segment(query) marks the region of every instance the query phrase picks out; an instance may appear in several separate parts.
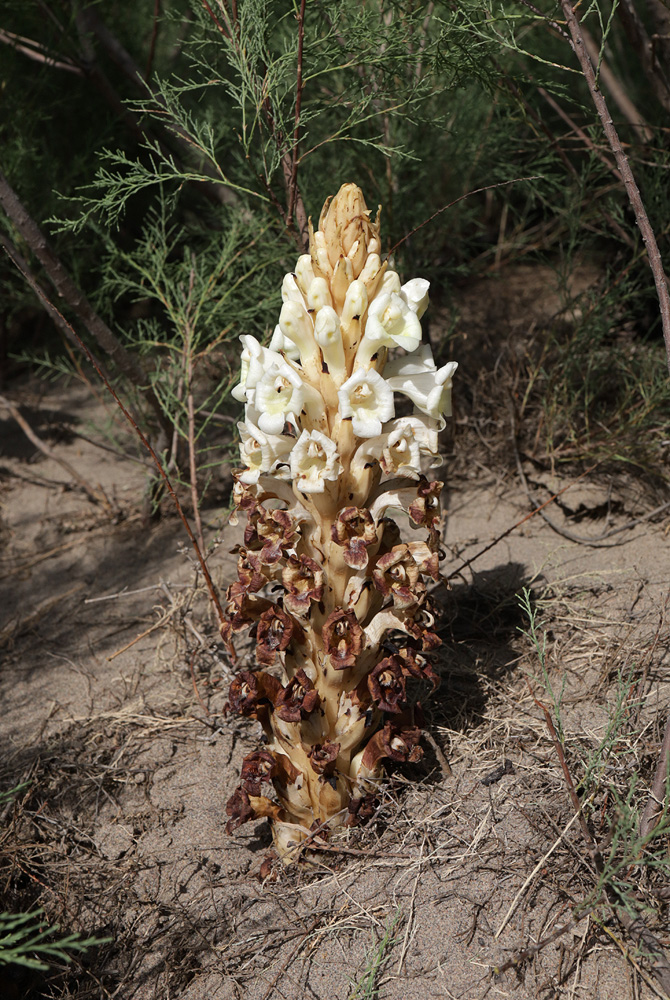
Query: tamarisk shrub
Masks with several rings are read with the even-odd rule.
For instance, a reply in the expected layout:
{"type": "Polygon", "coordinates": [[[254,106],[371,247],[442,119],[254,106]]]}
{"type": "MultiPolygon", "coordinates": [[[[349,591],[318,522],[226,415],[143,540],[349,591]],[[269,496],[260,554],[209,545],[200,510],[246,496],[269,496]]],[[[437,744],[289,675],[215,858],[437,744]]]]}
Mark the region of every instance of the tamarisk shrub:
{"type": "Polygon", "coordinates": [[[438,579],[440,494],[442,483],[425,479],[421,465],[439,466],[438,435],[451,411],[451,381],[456,362],[437,369],[429,344],[422,344],[421,318],[428,303],[428,281],[417,277],[404,284],[381,256],[379,220],[372,222],[360,188],[348,183],[323,207],[317,232],[310,224],[310,252],[299,257],[295,271],[283,277],[280,319],[268,348],[250,336],[243,336],[241,379],[232,394],[245,405],[245,419],[239,426],[243,469],[236,474],[235,503],[248,520],[238,555],[238,578],[227,590],[227,639],[251,626],[255,632],[257,670],[238,672],[230,687],[229,708],[261,722],[265,745],[244,759],[239,787],[227,803],[228,832],[254,817],[269,817],[278,854],[288,861],[311,830],[357,821],[367,813],[385,759],[415,762],[421,755],[418,713],[407,705],[407,681],[412,677],[438,685],[428,657],[439,644],[427,604],[427,578],[438,579]],[[404,541],[391,511],[404,511],[425,539],[404,541]],[[396,393],[410,398],[414,414],[395,417],[396,393]]]}

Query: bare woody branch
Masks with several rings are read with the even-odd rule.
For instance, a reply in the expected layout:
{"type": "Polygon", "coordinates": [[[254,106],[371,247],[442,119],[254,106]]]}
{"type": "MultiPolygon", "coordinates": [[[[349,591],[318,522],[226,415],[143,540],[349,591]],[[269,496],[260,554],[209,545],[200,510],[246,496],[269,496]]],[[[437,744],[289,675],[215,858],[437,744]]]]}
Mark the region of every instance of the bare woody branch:
{"type": "Polygon", "coordinates": [[[632,207],[646,248],[658,296],[668,367],[670,372],[670,294],[659,248],[628,159],[622,146],[604,97],[598,87],[593,66],[587,50],[580,24],[569,0],[561,0],[561,5],[570,35],[573,49],[578,59],[607,139],[613,153],[632,207]]]}
{"type": "Polygon", "coordinates": [[[169,436],[172,430],[171,424],[164,412],[144,371],[93,308],[84,293],[74,282],[50,246],[45,236],[31,217],[9,184],[4,174],[0,170],[0,206],[16,228],[32,252],[39,261],[61,300],[74,312],[108,358],[131,383],[139,389],[154,413],[162,430],[169,436]]]}

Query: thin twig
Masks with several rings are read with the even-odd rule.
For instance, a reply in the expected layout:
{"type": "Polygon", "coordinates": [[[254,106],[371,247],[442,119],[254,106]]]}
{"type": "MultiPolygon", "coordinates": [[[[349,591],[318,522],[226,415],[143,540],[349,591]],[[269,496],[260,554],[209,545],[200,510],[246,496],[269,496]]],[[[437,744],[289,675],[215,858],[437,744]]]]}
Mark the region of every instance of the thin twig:
{"type": "Polygon", "coordinates": [[[542,509],[546,504],[540,506],[533,496],[521,463],[521,459],[513,435],[513,443],[518,474],[529,501],[533,504],[544,520],[555,532],[568,540],[578,544],[599,548],[607,548],[619,546],[627,543],[631,539],[625,539],[618,542],[610,542],[606,540],[622,532],[633,528],[670,508],[670,501],[665,502],[647,513],[591,538],[586,536],[580,536],[559,525],[542,509]]]}
{"type": "Polygon", "coordinates": [[[79,75],[84,75],[83,70],[70,60],[57,59],[51,55],[46,47],[35,41],[7,30],[0,29],[0,43],[7,44],[30,59],[37,62],[42,63],[52,68],[61,69],[79,75]]]}
{"type": "Polygon", "coordinates": [[[600,59],[600,51],[595,41],[585,27],[581,26],[585,46],[593,64],[599,65],[598,74],[602,80],[622,114],[633,128],[639,139],[645,142],[651,142],[654,137],[653,131],[627,94],[604,59],[600,59]]]}
{"type": "MultiPolygon", "coordinates": [[[[203,554],[193,532],[169,477],[160,459],[149,441],[121,400],[113,387],[104,374],[96,358],[74,329],[70,325],[70,330],[78,345],[103,381],[107,389],[139,438],[151,456],[162,479],[171,497],[193,547],[204,576],[212,603],[216,613],[221,629],[228,623],[203,554]]],[[[40,288],[38,293],[43,301],[48,301],[44,292],[40,288]]],[[[49,302],[50,308],[57,311],[55,306],[49,302]]],[[[62,316],[62,323],[68,323],[62,316]]],[[[229,649],[231,657],[235,654],[229,649]]]]}
{"type": "Polygon", "coordinates": [[[145,79],[146,83],[150,79],[155,51],[156,44],[158,33],[158,29],[160,10],[160,0],[154,0],[154,11],[152,32],[145,74],[145,79]]]}
{"type": "Polygon", "coordinates": [[[543,855],[526,879],[518,891],[494,936],[497,940],[513,914],[518,902],[527,888],[531,883],[537,874],[561,842],[563,838],[578,817],[578,813],[574,813],[557,838],[546,853],[543,855]]]}
{"type": "MultiPolygon", "coordinates": [[[[193,393],[193,354],[191,320],[187,316],[185,331],[186,374],[188,425],[189,471],[191,498],[196,529],[196,534],[204,559],[206,551],[199,506],[200,506],[197,483],[196,447],[195,434],[195,409],[193,393]]],[[[188,298],[189,310],[195,278],[195,272],[193,267],[190,272],[188,298]]]]}
{"type": "Polygon", "coordinates": [[[75,481],[91,501],[96,504],[102,504],[107,510],[117,512],[119,511],[112,503],[101,488],[96,489],[92,486],[63,458],[55,454],[51,448],[38,436],[30,425],[21,414],[18,408],[6,397],[0,396],[0,404],[4,405],[25,435],[37,449],[49,459],[61,466],[75,481]]]}
{"type": "Polygon", "coordinates": [[[543,175],[531,175],[531,176],[515,178],[508,181],[496,183],[471,190],[461,195],[446,205],[439,209],[408,233],[394,245],[390,249],[387,256],[389,257],[405,242],[421,229],[427,225],[444,212],[453,207],[460,202],[473,195],[496,189],[504,188],[513,184],[542,179],[543,175]]]}
{"type": "MultiPolygon", "coordinates": [[[[153,410],[161,427],[168,435],[171,431],[171,426],[149,382],[148,377],[133,356],[129,354],[101,317],[97,314],[81,289],[77,287],[52,249],[46,239],[9,184],[4,174],[0,170],[0,205],[41,264],[58,295],[74,312],[100,347],[128,380],[140,390],[153,410]]],[[[49,301],[46,295],[38,293],[43,303],[51,307],[49,311],[58,311],[49,301]]],[[[11,254],[9,244],[3,240],[6,249],[18,267],[15,255],[11,254]]],[[[36,290],[33,282],[25,271],[19,267],[31,286],[36,290]]]]}
{"type": "Polygon", "coordinates": [[[445,583],[457,576],[487,552],[497,545],[515,530],[521,526],[528,520],[540,512],[551,503],[595,469],[599,463],[596,463],[587,469],[575,479],[569,483],[545,502],[509,528],[469,559],[464,561],[459,567],[447,576],[440,576],[441,581],[445,583]]]}
{"type": "Polygon", "coordinates": [[[653,831],[658,819],[658,815],[663,809],[666,803],[666,793],[670,772],[670,712],[669,712],[650,793],[647,803],[640,819],[639,830],[640,836],[645,838],[653,831]]]}
{"type": "Polygon", "coordinates": [[[298,15],[298,42],[294,126],[293,145],[290,180],[288,190],[288,217],[292,220],[294,211],[298,208],[298,228],[303,238],[306,239],[307,227],[307,220],[302,198],[296,205],[298,193],[297,184],[298,154],[300,131],[300,117],[303,88],[303,54],[305,10],[306,0],[301,0],[300,9],[298,15]]]}
{"type": "Polygon", "coordinates": [[[561,5],[572,40],[572,45],[581,67],[604,131],[617,163],[632,208],[645,245],[658,296],[668,369],[670,370],[670,295],[661,257],[657,242],[627,157],[623,149],[603,95],[598,88],[592,63],[589,57],[580,25],[570,0],[560,0],[561,5]]]}
{"type": "Polygon", "coordinates": [[[660,942],[649,930],[641,916],[637,915],[633,916],[630,911],[635,912],[633,900],[629,896],[626,901],[627,907],[621,906],[621,893],[614,890],[605,879],[605,866],[600,848],[595,837],[590,832],[559,740],[548,709],[535,696],[528,682],[533,701],[543,712],[550,735],[555,748],[573,806],[578,815],[580,828],[597,873],[602,883],[602,890],[604,897],[619,921],[635,941],[642,946],[654,977],[666,993],[670,996],[670,963],[660,942]]]}
{"type": "Polygon", "coordinates": [[[547,946],[574,928],[579,921],[589,914],[585,913],[576,920],[571,920],[559,927],[547,937],[542,939],[532,946],[519,950],[508,960],[499,966],[492,966],[493,974],[498,976],[512,968],[514,968],[534,957],[547,946]]]}

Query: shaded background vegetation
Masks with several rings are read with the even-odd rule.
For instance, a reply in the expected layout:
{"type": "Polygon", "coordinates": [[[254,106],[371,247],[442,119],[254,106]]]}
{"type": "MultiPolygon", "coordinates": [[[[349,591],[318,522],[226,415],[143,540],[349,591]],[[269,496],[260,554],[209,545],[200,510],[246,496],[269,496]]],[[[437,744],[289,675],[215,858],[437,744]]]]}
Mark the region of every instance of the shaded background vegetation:
{"type": "MultiPolygon", "coordinates": [[[[475,276],[498,274],[518,262],[547,264],[558,274],[565,299],[554,323],[511,352],[504,328],[492,330],[489,345],[458,345],[464,370],[460,407],[467,414],[483,362],[514,383],[519,433],[542,461],[602,460],[629,463],[657,478],[666,447],[668,404],[656,298],[641,239],[556,5],[328,1],[301,5],[267,0],[91,4],[45,1],[4,4],[0,40],[0,76],[3,92],[2,171],[66,268],[128,351],[140,360],[174,434],[159,441],[172,467],[184,473],[189,387],[195,399],[197,464],[204,471],[221,461],[221,425],[240,332],[268,336],[277,316],[279,278],[305,244],[306,219],[346,179],[361,183],[370,206],[383,205],[384,233],[402,274],[426,274],[445,313],[433,328],[434,345],[445,355],[458,322],[452,291],[475,276]],[[584,267],[597,267],[598,280],[577,308],[570,301],[570,279],[584,267]]],[[[580,12],[601,83],[661,245],[668,230],[668,12],[660,2],[593,3],[580,12]]],[[[2,289],[2,377],[6,385],[30,367],[57,373],[82,364],[42,312],[22,276],[4,254],[0,266],[2,289]]],[[[3,231],[52,297],[49,278],[12,220],[2,218],[3,231]]],[[[142,408],[136,387],[125,382],[122,390],[142,408]]],[[[496,395],[489,377],[484,396],[496,395]]]]}

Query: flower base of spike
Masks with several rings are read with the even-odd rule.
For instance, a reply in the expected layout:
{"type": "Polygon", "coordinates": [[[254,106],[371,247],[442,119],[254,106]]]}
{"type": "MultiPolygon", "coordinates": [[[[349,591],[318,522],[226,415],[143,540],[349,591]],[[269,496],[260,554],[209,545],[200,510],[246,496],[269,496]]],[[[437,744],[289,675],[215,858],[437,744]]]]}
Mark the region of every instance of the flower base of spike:
{"type": "Polygon", "coordinates": [[[433,630],[427,584],[439,578],[440,482],[428,482],[421,469],[440,465],[437,437],[449,412],[453,362],[438,370],[428,345],[421,345],[421,317],[427,303],[428,282],[416,278],[404,285],[380,255],[380,233],[356,185],[346,185],[324,207],[317,230],[310,229],[310,253],[302,256],[282,285],[283,308],[269,348],[243,337],[242,377],[233,394],[245,404],[245,420],[240,425],[242,462],[234,494],[237,511],[246,517],[243,543],[238,550],[238,579],[228,588],[226,639],[247,628],[255,634],[257,670],[241,670],[230,687],[229,710],[260,721],[265,744],[244,760],[240,785],[227,803],[229,833],[252,819],[269,818],[278,854],[288,863],[314,838],[341,824],[354,825],[370,814],[386,761],[416,761],[420,756],[420,707],[411,709],[408,685],[417,680],[438,686],[431,659],[439,643],[433,630]],[[414,404],[414,414],[395,418],[396,392],[414,404]],[[401,512],[407,516],[411,535],[404,540],[394,516],[401,512]]]}

